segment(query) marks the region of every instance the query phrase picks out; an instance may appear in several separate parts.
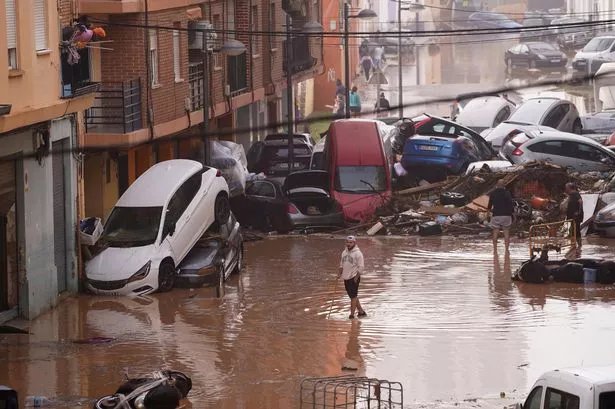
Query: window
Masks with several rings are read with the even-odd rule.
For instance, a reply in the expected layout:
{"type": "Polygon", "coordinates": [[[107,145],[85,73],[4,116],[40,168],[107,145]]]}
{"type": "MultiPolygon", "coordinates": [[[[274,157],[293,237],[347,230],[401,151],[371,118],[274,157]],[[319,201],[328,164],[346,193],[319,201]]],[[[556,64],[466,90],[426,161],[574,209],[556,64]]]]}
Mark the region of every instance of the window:
{"type": "Polygon", "coordinates": [[[228,56],[227,75],[227,80],[230,87],[230,91],[233,93],[242,91],[248,88],[247,77],[247,65],[246,52],[238,56],[228,56]]]}
{"type": "Polygon", "coordinates": [[[48,49],[47,36],[48,28],[46,10],[47,12],[46,4],[46,0],[34,0],[33,4],[34,10],[33,9],[34,19],[34,28],[33,28],[35,39],[35,50],[39,51],[48,49]]]}
{"type": "Polygon", "coordinates": [[[492,127],[495,127],[507,119],[510,115],[511,111],[510,107],[506,106],[504,108],[500,110],[496,116],[492,127]]]}
{"type": "Polygon", "coordinates": [[[386,191],[386,169],[382,166],[341,166],[337,168],[335,179],[335,190],[342,192],[359,193],[372,193],[386,191]]]}
{"type": "Polygon", "coordinates": [[[599,394],[599,409],[614,409],[615,407],[615,392],[604,392],[599,394]]]}
{"type": "MultiPolygon", "coordinates": [[[[181,57],[180,46],[181,48],[180,34],[179,30],[173,30],[173,64],[175,81],[177,82],[181,81],[181,57]]],[[[174,27],[179,27],[181,23],[174,23],[174,27]]]]}
{"type": "Polygon", "coordinates": [[[547,141],[543,142],[540,142],[527,147],[531,152],[539,153],[556,155],[563,156],[563,145],[561,141],[547,141]]]}
{"type": "MultiPolygon", "coordinates": [[[[214,13],[212,22],[213,28],[218,37],[222,37],[223,29],[222,23],[221,22],[221,18],[220,14],[215,14],[214,13]]],[[[219,53],[214,52],[213,54],[212,52],[213,58],[213,66],[216,70],[221,68],[220,58],[219,53]]]]}
{"type": "Polygon", "coordinates": [[[543,125],[548,126],[554,128],[558,128],[558,127],[570,109],[569,105],[565,104],[561,104],[552,109],[551,112],[548,113],[543,122],[543,125]]]}
{"type": "Polygon", "coordinates": [[[109,217],[99,243],[113,247],[131,247],[144,246],[152,244],[156,241],[159,229],[162,211],[162,207],[115,207],[109,217]]]}
{"type": "MultiPolygon", "coordinates": [[[[252,6],[251,15],[251,31],[256,34],[259,30],[259,26],[258,21],[259,17],[258,12],[258,6],[252,6]]],[[[250,37],[251,38],[252,54],[255,56],[260,54],[260,48],[261,36],[257,34],[250,37]]]]}
{"type": "Polygon", "coordinates": [[[596,148],[582,143],[576,144],[577,152],[576,156],[578,159],[595,162],[600,162],[606,158],[607,158],[607,155],[596,148]]]}
{"type": "Polygon", "coordinates": [[[8,66],[9,70],[14,70],[18,68],[17,53],[17,26],[15,0],[5,0],[6,18],[6,27],[8,55],[8,66]]]}
{"type": "Polygon", "coordinates": [[[154,29],[149,29],[149,53],[150,61],[151,87],[159,85],[159,77],[158,44],[157,31],[154,29]]]}
{"type": "Polygon", "coordinates": [[[276,12],[275,3],[271,2],[273,3],[270,3],[269,14],[269,44],[271,49],[275,49],[277,47],[276,40],[275,32],[276,28],[276,12]]]}
{"type": "Polygon", "coordinates": [[[526,400],[523,406],[523,409],[540,409],[541,402],[542,396],[542,390],[543,390],[542,386],[537,386],[539,387],[534,388],[529,395],[526,400]]]}
{"type": "Polygon", "coordinates": [[[545,398],[545,402],[544,409],[579,409],[580,402],[579,397],[574,395],[551,388],[547,388],[545,398]]]}
{"type": "Polygon", "coordinates": [[[201,185],[202,179],[202,174],[199,172],[191,177],[181,185],[170,200],[167,207],[162,238],[164,239],[172,229],[177,222],[181,217],[195,197],[201,185]]]}
{"type": "Polygon", "coordinates": [[[246,189],[246,194],[248,195],[265,197],[274,198],[276,197],[275,188],[273,184],[269,182],[259,182],[257,181],[247,188],[246,189]]]}

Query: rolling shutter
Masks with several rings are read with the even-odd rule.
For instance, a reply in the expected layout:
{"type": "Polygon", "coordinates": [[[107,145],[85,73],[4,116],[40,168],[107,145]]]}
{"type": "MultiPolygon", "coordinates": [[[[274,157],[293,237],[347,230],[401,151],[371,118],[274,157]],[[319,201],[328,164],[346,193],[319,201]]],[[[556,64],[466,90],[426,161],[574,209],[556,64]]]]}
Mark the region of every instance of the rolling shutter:
{"type": "Polygon", "coordinates": [[[35,47],[36,51],[44,50],[48,49],[47,38],[47,27],[46,4],[46,0],[34,0],[33,3],[34,11],[33,9],[34,20],[35,47]]]}
{"type": "Polygon", "coordinates": [[[6,15],[7,33],[7,49],[16,48],[17,44],[16,25],[16,19],[15,0],[5,0],[6,15]]]}

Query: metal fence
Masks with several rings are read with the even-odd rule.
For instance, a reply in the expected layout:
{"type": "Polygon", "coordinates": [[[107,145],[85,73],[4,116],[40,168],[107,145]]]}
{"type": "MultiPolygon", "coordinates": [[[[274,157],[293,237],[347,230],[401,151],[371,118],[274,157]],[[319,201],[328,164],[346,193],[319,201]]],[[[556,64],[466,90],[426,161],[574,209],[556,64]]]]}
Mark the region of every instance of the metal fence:
{"type": "Polygon", "coordinates": [[[203,62],[197,63],[189,63],[189,72],[188,76],[189,88],[190,110],[195,111],[201,109],[204,105],[204,96],[203,92],[204,78],[203,62]]]}
{"type": "Polygon", "coordinates": [[[98,92],[95,98],[94,105],[86,111],[86,132],[111,133],[128,133],[142,128],[141,102],[141,91],[140,78],[119,82],[112,82],[102,83],[98,92]]]}
{"type": "Polygon", "coordinates": [[[335,377],[309,378],[302,381],[300,407],[302,409],[331,409],[336,408],[351,409],[403,409],[403,388],[401,383],[372,378],[349,376],[337,376],[335,377]]]}

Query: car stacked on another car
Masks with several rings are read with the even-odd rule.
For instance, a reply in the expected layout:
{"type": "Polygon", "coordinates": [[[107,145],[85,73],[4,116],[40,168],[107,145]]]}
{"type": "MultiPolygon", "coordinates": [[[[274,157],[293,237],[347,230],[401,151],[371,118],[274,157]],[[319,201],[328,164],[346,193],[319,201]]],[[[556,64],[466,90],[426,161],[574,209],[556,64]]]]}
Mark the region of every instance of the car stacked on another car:
{"type": "Polygon", "coordinates": [[[309,169],[313,147],[305,141],[305,137],[293,138],[293,160],[292,169],[289,168],[289,158],[288,139],[277,139],[255,142],[250,148],[247,154],[248,170],[255,173],[264,173],[267,178],[274,179],[282,182],[289,173],[309,169]]]}
{"type": "Polygon", "coordinates": [[[482,137],[477,133],[454,122],[440,118],[427,115],[423,115],[413,119],[416,131],[416,136],[410,137],[405,141],[401,164],[407,170],[431,182],[444,179],[448,174],[459,174],[464,172],[469,164],[473,162],[493,159],[495,153],[482,137]]]}
{"type": "Polygon", "coordinates": [[[521,133],[510,139],[502,149],[501,155],[515,164],[520,164],[535,161],[551,163],[580,172],[599,171],[615,171],[615,154],[600,144],[586,137],[560,132],[544,131],[533,135],[529,133],[521,133]]]}
{"type": "Polygon", "coordinates": [[[514,104],[502,97],[498,96],[485,96],[472,99],[459,108],[460,112],[455,118],[455,122],[472,130],[478,133],[482,132],[487,129],[493,128],[497,126],[502,122],[508,119],[515,108],[514,104]]]}
{"type": "Polygon", "coordinates": [[[150,168],[137,179],[119,199],[105,224],[103,233],[97,244],[96,255],[86,263],[87,288],[94,293],[109,295],[142,295],[157,291],[168,291],[173,287],[179,265],[208,228],[215,223],[222,225],[227,222],[230,214],[228,186],[218,169],[205,167],[198,162],[190,160],[171,160],[158,163],[150,168]]]}
{"type": "Polygon", "coordinates": [[[512,74],[516,69],[535,69],[547,71],[566,71],[568,59],[564,53],[551,44],[544,42],[526,42],[512,47],[505,52],[505,62],[508,74],[512,74]]]}
{"type": "Polygon", "coordinates": [[[500,150],[504,140],[512,131],[533,125],[544,126],[565,132],[571,132],[577,134],[582,133],[582,126],[576,106],[569,101],[557,98],[543,97],[529,99],[519,106],[513,113],[510,118],[491,130],[484,131],[482,134],[485,138],[495,149],[500,150]]]}

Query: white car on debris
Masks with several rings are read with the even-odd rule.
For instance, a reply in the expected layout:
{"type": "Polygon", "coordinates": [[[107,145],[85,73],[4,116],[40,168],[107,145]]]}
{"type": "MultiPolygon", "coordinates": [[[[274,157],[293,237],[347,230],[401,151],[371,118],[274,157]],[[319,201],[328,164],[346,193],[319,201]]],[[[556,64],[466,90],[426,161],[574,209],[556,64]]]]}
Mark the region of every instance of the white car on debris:
{"type": "Polygon", "coordinates": [[[217,169],[205,167],[198,162],[189,160],[171,160],[156,164],[146,171],[128,188],[115,205],[105,225],[103,233],[97,244],[101,251],[86,263],[87,288],[92,292],[105,295],[142,295],[157,291],[168,291],[173,287],[176,276],[176,268],[203,234],[213,223],[224,224],[228,220],[230,213],[228,184],[217,169]]]}

